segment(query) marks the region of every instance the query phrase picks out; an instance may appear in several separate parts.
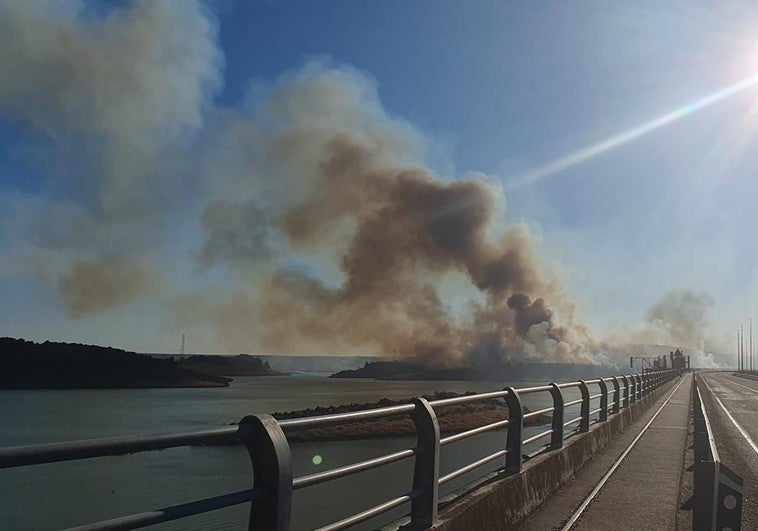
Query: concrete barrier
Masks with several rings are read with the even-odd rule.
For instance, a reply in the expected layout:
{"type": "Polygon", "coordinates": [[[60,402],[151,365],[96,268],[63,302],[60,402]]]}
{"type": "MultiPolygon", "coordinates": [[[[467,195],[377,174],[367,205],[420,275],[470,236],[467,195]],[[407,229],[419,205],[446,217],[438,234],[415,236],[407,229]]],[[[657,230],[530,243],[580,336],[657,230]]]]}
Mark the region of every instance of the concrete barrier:
{"type": "MultiPolygon", "coordinates": [[[[626,429],[649,409],[652,404],[678,380],[673,380],[619,413],[609,417],[608,422],[593,424],[588,433],[578,434],[566,440],[562,449],[542,453],[526,462],[521,473],[506,476],[503,472],[496,472],[455,492],[441,500],[437,524],[432,529],[443,531],[485,529],[511,529],[519,524],[544,501],[574,477],[576,473],[618,434],[626,429]]],[[[405,522],[397,522],[387,528],[398,529],[405,522]]]]}

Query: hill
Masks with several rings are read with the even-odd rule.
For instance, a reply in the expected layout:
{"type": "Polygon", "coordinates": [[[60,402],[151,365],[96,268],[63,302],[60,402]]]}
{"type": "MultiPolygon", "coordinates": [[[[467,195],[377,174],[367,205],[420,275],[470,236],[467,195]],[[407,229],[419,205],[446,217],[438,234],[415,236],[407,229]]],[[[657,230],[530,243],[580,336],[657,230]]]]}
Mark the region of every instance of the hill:
{"type": "Polygon", "coordinates": [[[46,342],[40,343],[5,337],[0,339],[0,389],[23,389],[44,388],[53,389],[76,388],[140,388],[183,387],[227,387],[230,379],[180,367],[177,363],[169,359],[157,359],[115,348],[71,343],[46,342]]]}
{"type": "Polygon", "coordinates": [[[202,372],[219,376],[267,376],[286,375],[287,373],[277,371],[272,369],[268,361],[263,361],[257,357],[244,354],[240,354],[235,356],[211,355],[192,355],[179,360],[179,366],[183,368],[202,372]]]}

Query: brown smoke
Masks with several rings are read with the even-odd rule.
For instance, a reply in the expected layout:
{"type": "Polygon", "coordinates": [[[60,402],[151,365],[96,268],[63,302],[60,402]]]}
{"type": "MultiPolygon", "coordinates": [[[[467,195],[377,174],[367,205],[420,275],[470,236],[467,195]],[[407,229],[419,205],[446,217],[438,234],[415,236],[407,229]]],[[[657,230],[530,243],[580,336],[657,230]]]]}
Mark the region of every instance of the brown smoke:
{"type": "Polygon", "coordinates": [[[668,343],[691,348],[702,349],[705,342],[705,332],[707,328],[707,312],[713,304],[713,298],[706,293],[682,289],[676,289],[670,291],[659,301],[648,310],[647,319],[649,326],[668,338],[668,343]]]}
{"type": "Polygon", "coordinates": [[[202,2],[137,0],[92,14],[83,2],[5,1],[0,11],[0,112],[29,134],[28,150],[50,178],[44,184],[54,191],[39,202],[27,201],[1,219],[4,232],[22,235],[12,251],[17,262],[48,263],[68,316],[76,318],[155,295],[152,264],[165,264],[167,282],[161,285],[175,305],[181,326],[213,326],[222,349],[289,353],[394,354],[440,366],[531,358],[570,361],[585,360],[588,332],[573,322],[573,305],[540,262],[534,237],[524,225],[502,225],[504,198],[498,183],[481,175],[444,181],[426,166],[426,139],[406,123],[385,113],[371,80],[353,70],[312,64],[284,75],[265,90],[253,90],[240,106],[216,107],[212,99],[222,77],[215,21],[202,2]],[[181,268],[189,255],[195,258],[199,268],[181,268]]]}
{"type": "MultiPolygon", "coordinates": [[[[342,278],[338,286],[329,286],[319,278],[295,269],[276,269],[268,279],[257,278],[264,287],[261,294],[262,348],[282,351],[367,352],[408,357],[432,365],[455,365],[476,362],[494,362],[523,358],[529,343],[533,357],[584,361],[582,349],[563,328],[557,327],[547,299],[561,297],[550,282],[543,279],[530,232],[524,227],[497,228],[496,219],[500,212],[499,190],[482,178],[443,183],[423,167],[396,166],[386,160],[379,147],[361,142],[342,132],[330,133],[316,175],[309,184],[311,193],[285,210],[276,222],[287,241],[296,249],[322,248],[331,246],[330,234],[344,224],[354,227],[343,250],[337,250],[342,278]],[[452,275],[465,278],[477,297],[466,301],[444,301],[436,287],[452,275]]],[[[222,246],[211,231],[205,248],[222,246]]]]}
{"type": "Polygon", "coordinates": [[[200,2],[154,2],[138,0],[93,13],[87,3],[44,0],[13,0],[0,3],[0,119],[9,119],[21,130],[19,151],[32,167],[47,177],[40,188],[52,191],[51,197],[16,196],[1,223],[18,243],[5,254],[7,260],[32,264],[31,270],[45,270],[45,280],[52,276],[69,315],[76,317],[136,299],[146,268],[138,266],[139,273],[129,273],[135,252],[143,258],[162,248],[156,241],[174,206],[183,176],[178,161],[187,159],[187,143],[204,125],[204,111],[219,83],[221,58],[215,42],[215,22],[200,2]],[[93,279],[85,279],[87,270],[96,274],[93,279]],[[108,264],[99,260],[108,255],[108,264]]]}
{"type": "Polygon", "coordinates": [[[149,286],[149,277],[143,270],[125,263],[106,260],[92,261],[88,260],[74,263],[68,273],[62,276],[59,281],[59,291],[68,316],[72,318],[79,318],[85,315],[95,313],[112,306],[131,301],[144,294],[149,286]]]}

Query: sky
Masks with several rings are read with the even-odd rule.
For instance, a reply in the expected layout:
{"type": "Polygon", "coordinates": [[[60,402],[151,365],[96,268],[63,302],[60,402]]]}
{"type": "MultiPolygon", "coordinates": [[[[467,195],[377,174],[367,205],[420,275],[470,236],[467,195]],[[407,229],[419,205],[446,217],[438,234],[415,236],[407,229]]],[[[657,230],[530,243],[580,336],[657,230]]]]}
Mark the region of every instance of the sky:
{"type": "MultiPolygon", "coordinates": [[[[322,139],[281,144],[283,138],[350,133],[352,141],[369,143],[380,167],[419,167],[438,184],[484,182],[498,206],[481,234],[495,234],[483,253],[513,230],[525,230],[541,274],[523,290],[552,304],[546,335],[551,347],[531,337],[518,345],[544,357],[569,356],[585,347],[595,352],[612,343],[672,340],[649,332],[659,310],[672,298],[698,307],[685,309],[698,332],[678,339],[704,350],[731,353],[736,327],[754,313],[758,282],[754,241],[758,127],[758,9],[752,2],[401,2],[287,2],[267,1],[107,2],[0,1],[0,79],[0,335],[104,344],[146,352],[177,352],[183,332],[191,352],[360,353],[388,354],[394,321],[371,311],[378,299],[349,299],[348,280],[355,232],[387,196],[347,196],[361,207],[327,206],[341,187],[322,198],[311,178],[324,167],[322,139]],[[302,302],[309,292],[281,287],[273,300],[266,287],[292,270],[303,276],[277,287],[316,278],[320,297],[333,297],[328,308],[302,302]],[[286,222],[297,208],[321,236],[296,234],[286,222]],[[337,222],[308,217],[307,206],[329,210],[337,222]],[[283,315],[286,304],[305,306],[310,315],[283,315]],[[316,316],[332,322],[321,331],[313,331],[316,316]],[[346,328],[360,330],[348,339],[332,340],[346,328]],[[290,342],[268,337],[288,333],[298,337],[290,342]],[[383,323],[372,330],[363,320],[383,323]]],[[[454,336],[460,338],[469,299],[493,309],[505,304],[478,280],[469,261],[443,263],[424,254],[413,261],[440,274],[437,293],[456,322],[454,336]]],[[[407,301],[386,297],[378,302],[413,320],[407,301]]],[[[419,328],[400,333],[416,339],[419,328]]],[[[663,323],[669,332],[685,325],[663,323]]]]}

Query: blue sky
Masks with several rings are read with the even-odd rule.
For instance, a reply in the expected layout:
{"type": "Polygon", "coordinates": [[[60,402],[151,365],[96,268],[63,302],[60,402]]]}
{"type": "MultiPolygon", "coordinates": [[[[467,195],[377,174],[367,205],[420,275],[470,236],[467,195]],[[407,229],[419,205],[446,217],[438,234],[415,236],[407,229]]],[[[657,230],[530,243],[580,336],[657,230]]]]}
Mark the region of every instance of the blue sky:
{"type": "MultiPolygon", "coordinates": [[[[754,311],[756,249],[754,242],[758,125],[758,86],[751,87],[611,150],[525,186],[513,186],[521,175],[758,74],[758,9],[749,2],[430,2],[294,2],[217,0],[198,11],[217,33],[208,37],[218,56],[211,60],[219,79],[204,78],[198,105],[205,118],[201,136],[213,137],[211,114],[250,108],[288,72],[295,72],[314,60],[326,68],[349,69],[374,86],[386,116],[410,126],[425,144],[424,162],[445,180],[461,179],[476,171],[503,185],[506,207],[502,224],[525,223],[537,237],[545,264],[577,304],[578,316],[601,337],[643,320],[647,309],[673,288],[708,292],[715,303],[708,311],[713,348],[727,348],[738,322],[754,311]]],[[[142,350],[171,351],[180,332],[167,310],[155,301],[139,300],[123,307],[73,319],[57,303],[55,272],[19,266],[29,238],[8,206],[34,200],[85,199],[58,183],[60,169],[94,143],[49,147],[71,131],[18,110],[26,97],[32,106],[37,96],[0,86],[0,195],[7,210],[0,214],[0,243],[8,259],[0,270],[0,284],[7,295],[0,302],[0,335],[101,342],[142,350]]],[[[198,272],[187,248],[197,247],[199,229],[184,226],[165,238],[159,261],[173,260],[179,287],[210,285],[225,278],[222,270],[198,272]]],[[[106,2],[95,9],[80,4],[74,16],[96,22],[115,10],[132,8],[106,2]]],[[[224,343],[189,332],[199,350],[225,350],[224,343]]],[[[203,188],[190,185],[179,188],[192,197],[181,211],[199,213],[195,195],[203,188]]],[[[0,76],[9,77],[12,64],[0,62],[0,76]]],[[[0,10],[14,10],[13,3],[2,0],[0,10]]],[[[180,25],[186,21],[169,17],[163,22],[180,25]]]]}
{"type": "Polygon", "coordinates": [[[754,225],[755,123],[744,118],[756,111],[758,89],[750,90],[522,190],[508,191],[508,178],[659,116],[758,72],[758,39],[754,30],[757,12],[748,2],[634,2],[491,2],[464,4],[458,2],[294,3],[239,3],[221,10],[220,39],[227,56],[225,102],[237,102],[250,79],[268,79],[313,55],[358,67],[376,80],[382,102],[390,112],[409,121],[441,144],[439,168],[454,175],[476,170],[504,178],[510,217],[537,225],[547,240],[567,238],[556,258],[567,264],[575,289],[606,309],[587,316],[604,324],[632,320],[670,286],[706,289],[733,311],[723,325],[751,308],[746,292],[754,281],[755,253],[750,243],[754,225]]]}

